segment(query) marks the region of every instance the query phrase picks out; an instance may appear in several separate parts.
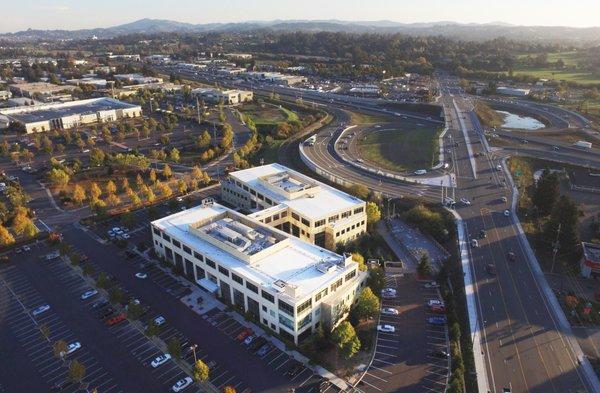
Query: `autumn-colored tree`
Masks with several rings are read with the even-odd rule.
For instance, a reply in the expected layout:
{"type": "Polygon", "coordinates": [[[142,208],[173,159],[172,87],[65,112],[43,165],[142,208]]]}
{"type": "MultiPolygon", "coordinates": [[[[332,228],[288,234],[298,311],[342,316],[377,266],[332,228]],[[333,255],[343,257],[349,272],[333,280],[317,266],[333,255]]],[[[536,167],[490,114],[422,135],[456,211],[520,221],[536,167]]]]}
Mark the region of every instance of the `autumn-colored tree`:
{"type": "Polygon", "coordinates": [[[155,170],[153,169],[152,169],[149,174],[149,177],[152,183],[156,183],[157,179],[157,175],[155,170]]]}
{"type": "Polygon", "coordinates": [[[193,167],[191,172],[190,175],[192,179],[199,180],[202,178],[202,172],[200,168],[197,165],[193,167]]]}
{"type": "Polygon", "coordinates": [[[86,194],[84,188],[82,187],[78,184],[77,183],[74,187],[72,195],[72,199],[75,203],[80,204],[86,199],[86,194]]]}
{"type": "Polygon", "coordinates": [[[0,245],[2,246],[6,246],[14,243],[15,241],[14,237],[13,236],[9,231],[7,228],[2,225],[0,225],[0,245]]]}
{"type": "Polygon", "coordinates": [[[171,178],[173,174],[171,169],[169,165],[167,164],[166,163],[163,169],[162,174],[165,179],[169,179],[171,178]]]}
{"type": "Polygon", "coordinates": [[[107,195],[106,199],[106,203],[111,206],[113,207],[119,205],[121,202],[120,198],[115,194],[113,193],[111,193],[107,195]]]}
{"type": "Polygon", "coordinates": [[[178,192],[181,194],[184,194],[187,190],[187,186],[186,182],[182,179],[179,179],[177,183],[178,192]]]}
{"type": "Polygon", "coordinates": [[[145,185],[145,183],[141,175],[141,174],[138,173],[136,177],[136,184],[138,188],[138,190],[142,188],[141,187],[145,185]]]}
{"type": "Polygon", "coordinates": [[[127,177],[123,177],[121,184],[121,185],[122,192],[127,192],[127,188],[128,190],[130,188],[129,181],[127,177]]]}
{"type": "Polygon", "coordinates": [[[115,184],[112,180],[109,180],[106,185],[106,193],[108,194],[112,194],[116,193],[117,189],[116,185],[115,184]]]}
{"type": "Polygon", "coordinates": [[[101,196],[102,192],[102,191],[98,185],[97,183],[93,182],[90,187],[89,196],[90,194],[90,199],[95,200],[96,200],[101,196]]]}

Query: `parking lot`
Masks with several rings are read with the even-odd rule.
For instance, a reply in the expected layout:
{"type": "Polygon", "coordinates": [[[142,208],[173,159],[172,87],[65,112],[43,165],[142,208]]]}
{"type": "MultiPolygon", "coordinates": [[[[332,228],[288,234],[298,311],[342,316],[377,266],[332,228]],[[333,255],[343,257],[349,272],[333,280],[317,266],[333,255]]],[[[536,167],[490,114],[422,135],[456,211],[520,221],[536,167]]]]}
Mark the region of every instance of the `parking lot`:
{"type": "Polygon", "coordinates": [[[430,325],[426,319],[431,316],[440,317],[440,315],[431,313],[426,303],[431,299],[440,299],[437,288],[426,288],[424,284],[416,281],[412,277],[386,276],[386,288],[396,289],[396,296],[382,297],[382,307],[397,310],[397,315],[381,313],[379,324],[392,326],[395,331],[385,332],[378,332],[375,351],[372,363],[365,372],[363,377],[356,387],[361,392],[389,392],[393,391],[412,392],[445,392],[449,370],[449,360],[445,354],[449,352],[446,325],[430,325]]]}

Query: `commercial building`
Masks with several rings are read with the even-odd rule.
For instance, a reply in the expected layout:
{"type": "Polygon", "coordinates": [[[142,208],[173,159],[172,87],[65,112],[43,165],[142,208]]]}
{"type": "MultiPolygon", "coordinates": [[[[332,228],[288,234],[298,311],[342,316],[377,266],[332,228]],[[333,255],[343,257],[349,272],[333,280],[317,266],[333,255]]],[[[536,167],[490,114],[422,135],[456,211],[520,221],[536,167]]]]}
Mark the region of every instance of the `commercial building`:
{"type": "Polygon", "coordinates": [[[279,164],[271,164],[229,173],[228,178],[221,182],[222,197],[224,201],[252,213],[251,217],[308,242],[333,250],[338,243],[344,243],[355,239],[366,232],[366,206],[365,202],[346,193],[322,183],[279,164]]]}
{"type": "Polygon", "coordinates": [[[277,72],[246,72],[242,74],[242,75],[249,79],[272,82],[273,83],[283,85],[292,85],[307,82],[307,78],[303,76],[291,75],[282,74],[277,72]]]}
{"type": "Polygon", "coordinates": [[[130,83],[142,84],[157,83],[162,83],[163,79],[159,77],[148,77],[135,73],[130,74],[118,74],[114,75],[114,80],[124,81],[130,83]]]}
{"type": "Polygon", "coordinates": [[[115,60],[124,60],[139,61],[142,59],[141,58],[139,54],[118,54],[116,55],[110,52],[106,53],[108,59],[115,60]]]}
{"type": "Polygon", "coordinates": [[[232,105],[240,103],[253,101],[253,92],[240,90],[222,90],[211,88],[198,88],[191,91],[192,96],[196,98],[201,99],[207,103],[211,103],[216,104],[221,102],[226,105],[232,105]]]}
{"type": "Polygon", "coordinates": [[[600,277],[600,244],[582,242],[583,254],[580,266],[581,275],[584,277],[600,277]]]}
{"type": "Polygon", "coordinates": [[[69,93],[76,89],[76,86],[66,85],[59,85],[43,82],[34,82],[30,83],[23,83],[8,85],[13,95],[17,96],[33,98],[38,97],[49,97],[57,94],[58,93],[69,93]]]}
{"type": "Polygon", "coordinates": [[[159,256],[180,267],[189,278],[208,291],[220,297],[222,301],[253,317],[266,328],[297,344],[308,337],[320,326],[329,329],[334,328],[345,316],[365,284],[366,272],[359,271],[358,264],[348,255],[340,255],[300,240],[272,227],[206,199],[201,205],[151,222],[154,249],[159,256]]]}
{"type": "Polygon", "coordinates": [[[498,94],[514,96],[519,96],[521,97],[526,96],[530,93],[530,89],[522,89],[506,87],[499,87],[495,90],[498,94]]]}
{"type": "Polygon", "coordinates": [[[106,79],[97,78],[93,77],[83,77],[85,78],[75,79],[70,79],[65,82],[68,84],[77,86],[82,85],[86,85],[93,86],[97,88],[104,88],[106,87],[108,83],[106,79]]]}
{"type": "Polygon", "coordinates": [[[228,53],[223,56],[229,59],[249,60],[253,58],[253,56],[252,54],[244,53],[228,53]]]}
{"type": "Polygon", "coordinates": [[[131,118],[141,116],[142,112],[140,105],[133,105],[110,98],[99,98],[61,103],[55,103],[30,106],[24,106],[0,110],[0,127],[7,127],[14,122],[22,125],[28,133],[42,132],[57,129],[66,129],[86,124],[110,122],[122,118],[131,118]]]}
{"type": "Polygon", "coordinates": [[[144,61],[148,63],[157,64],[167,64],[171,63],[171,59],[170,56],[166,55],[151,55],[144,58],[144,61]]]}

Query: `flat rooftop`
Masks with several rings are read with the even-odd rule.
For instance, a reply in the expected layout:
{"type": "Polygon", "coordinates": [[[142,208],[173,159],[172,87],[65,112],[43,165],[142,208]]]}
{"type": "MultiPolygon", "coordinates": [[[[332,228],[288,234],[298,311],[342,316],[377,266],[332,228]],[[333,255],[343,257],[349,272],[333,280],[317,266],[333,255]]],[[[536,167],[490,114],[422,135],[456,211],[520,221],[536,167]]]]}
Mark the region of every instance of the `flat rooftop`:
{"type": "Polygon", "coordinates": [[[139,105],[134,105],[110,98],[99,98],[95,99],[67,102],[59,104],[54,103],[45,105],[43,104],[34,106],[14,108],[12,110],[0,111],[0,113],[5,115],[14,120],[24,123],[31,123],[45,121],[75,115],[80,115],[91,114],[103,111],[121,109],[129,109],[137,107],[139,105]]]}
{"type": "Polygon", "coordinates": [[[364,203],[364,201],[279,164],[275,163],[229,173],[230,177],[244,183],[277,203],[286,205],[306,217],[319,218],[327,216],[343,210],[347,210],[364,203]],[[293,193],[306,191],[306,194],[296,196],[294,199],[288,199],[285,193],[293,193]],[[277,188],[282,192],[276,192],[277,188]]]}
{"type": "Polygon", "coordinates": [[[295,288],[294,296],[287,296],[292,299],[299,299],[335,281],[354,268],[357,264],[344,265],[345,257],[312,244],[300,240],[276,229],[245,216],[221,205],[215,203],[204,206],[202,205],[153,221],[152,225],[198,252],[208,257],[227,269],[256,283],[272,291],[283,293],[282,285],[295,288]],[[250,263],[232,251],[232,247],[243,249],[242,254],[255,256],[250,263]],[[242,234],[256,232],[247,236],[242,234]]]}
{"type": "Polygon", "coordinates": [[[600,244],[590,243],[583,242],[582,244],[584,253],[584,258],[588,261],[595,263],[599,263],[600,265],[600,244]]]}

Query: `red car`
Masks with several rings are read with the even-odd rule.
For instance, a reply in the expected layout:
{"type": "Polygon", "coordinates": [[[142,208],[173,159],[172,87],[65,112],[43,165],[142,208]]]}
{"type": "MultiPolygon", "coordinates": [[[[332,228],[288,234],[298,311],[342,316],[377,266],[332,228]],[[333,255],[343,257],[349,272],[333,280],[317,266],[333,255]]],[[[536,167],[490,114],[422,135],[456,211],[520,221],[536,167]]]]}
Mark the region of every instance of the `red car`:
{"type": "Polygon", "coordinates": [[[108,326],[111,326],[119,323],[125,320],[125,315],[126,314],[122,313],[108,319],[107,320],[106,322],[108,326]]]}
{"type": "Polygon", "coordinates": [[[251,329],[247,328],[243,330],[234,338],[238,341],[242,341],[248,336],[254,333],[253,332],[251,329]]]}
{"type": "Polygon", "coordinates": [[[438,314],[444,314],[445,312],[445,306],[441,305],[434,305],[430,307],[431,312],[438,314]]]}

